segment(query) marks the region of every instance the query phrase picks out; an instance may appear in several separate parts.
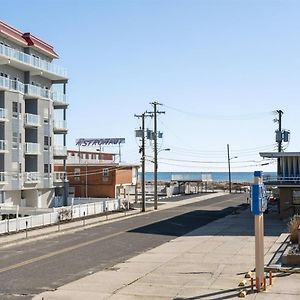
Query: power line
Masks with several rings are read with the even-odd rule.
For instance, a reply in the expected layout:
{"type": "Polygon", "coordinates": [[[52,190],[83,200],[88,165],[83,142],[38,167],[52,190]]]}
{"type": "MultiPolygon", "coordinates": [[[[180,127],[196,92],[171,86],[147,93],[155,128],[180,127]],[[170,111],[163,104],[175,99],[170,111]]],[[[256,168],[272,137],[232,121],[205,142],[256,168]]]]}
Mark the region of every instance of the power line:
{"type": "Polygon", "coordinates": [[[174,107],[167,105],[164,104],[165,107],[172,110],[188,115],[204,119],[221,120],[219,119],[228,120],[245,120],[261,118],[268,116],[273,113],[272,111],[257,113],[247,114],[227,115],[215,115],[201,114],[193,112],[186,111],[182,109],[174,107]]]}

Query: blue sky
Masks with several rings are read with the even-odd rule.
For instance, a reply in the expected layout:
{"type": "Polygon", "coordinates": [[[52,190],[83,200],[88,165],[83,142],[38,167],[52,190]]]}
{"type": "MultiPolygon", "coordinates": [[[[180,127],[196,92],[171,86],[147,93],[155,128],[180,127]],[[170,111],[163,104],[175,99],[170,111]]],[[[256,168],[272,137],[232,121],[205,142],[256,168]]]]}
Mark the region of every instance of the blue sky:
{"type": "MultiPolygon", "coordinates": [[[[159,116],[158,129],[164,132],[164,137],[160,144],[160,148],[171,148],[170,152],[160,152],[160,171],[227,171],[226,143],[230,144],[231,154],[238,157],[232,161],[233,171],[276,170],[276,165],[255,166],[259,151],[270,151],[274,149],[276,124],[272,122],[275,116],[271,112],[277,109],[283,109],[283,127],[291,131],[291,140],[286,151],[300,151],[300,130],[298,126],[299,112],[298,100],[300,93],[300,42],[299,1],[213,1],[169,0],[151,1],[143,0],[97,1],[51,0],[5,1],[1,0],[1,19],[24,32],[29,31],[53,45],[60,56],[58,63],[67,68],[70,79],[68,90],[69,107],[68,114],[68,148],[75,148],[75,139],[82,137],[126,137],[126,143],[122,148],[122,159],[128,162],[139,161],[138,146],[139,141],[134,138],[134,129],[139,126],[139,121],[133,116],[152,109],[148,102],[157,101],[166,105],[161,107],[167,114],[159,116]],[[210,160],[221,163],[209,164],[210,160]]],[[[152,119],[147,119],[147,126],[152,126],[152,119]]],[[[150,144],[146,154],[152,156],[150,144]]],[[[151,170],[151,163],[146,167],[151,170]]]]}

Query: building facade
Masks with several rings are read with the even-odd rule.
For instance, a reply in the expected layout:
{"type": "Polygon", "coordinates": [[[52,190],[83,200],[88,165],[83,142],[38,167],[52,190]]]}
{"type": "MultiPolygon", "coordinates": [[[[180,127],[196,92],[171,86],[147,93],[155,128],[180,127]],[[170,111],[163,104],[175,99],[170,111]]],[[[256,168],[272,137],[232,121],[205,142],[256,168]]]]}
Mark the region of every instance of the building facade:
{"type": "Polygon", "coordinates": [[[43,207],[50,207],[57,190],[64,190],[66,180],[65,173],[54,173],[54,159],[61,159],[65,161],[67,155],[66,144],[67,127],[66,122],[66,110],[68,106],[66,100],[66,87],[68,79],[65,70],[52,62],[58,57],[52,46],[29,33],[24,33],[0,21],[0,204],[5,205],[11,204],[24,206],[43,207]]]}
{"type": "Polygon", "coordinates": [[[279,165],[277,175],[273,178],[268,176],[264,178],[265,185],[272,186],[277,186],[279,190],[279,207],[280,217],[285,218],[291,216],[294,214],[300,213],[300,152],[264,152],[259,155],[265,158],[277,158],[279,165]]]}
{"type": "MultiPolygon", "coordinates": [[[[139,165],[127,164],[119,163],[115,162],[115,154],[110,153],[106,153],[83,151],[74,151],[68,150],[67,162],[66,160],[70,197],[97,198],[116,198],[118,197],[125,198],[130,191],[136,186],[137,180],[137,172],[139,165]]],[[[63,171],[64,167],[62,164],[57,163],[55,166],[55,170],[59,172],[63,171]]]]}

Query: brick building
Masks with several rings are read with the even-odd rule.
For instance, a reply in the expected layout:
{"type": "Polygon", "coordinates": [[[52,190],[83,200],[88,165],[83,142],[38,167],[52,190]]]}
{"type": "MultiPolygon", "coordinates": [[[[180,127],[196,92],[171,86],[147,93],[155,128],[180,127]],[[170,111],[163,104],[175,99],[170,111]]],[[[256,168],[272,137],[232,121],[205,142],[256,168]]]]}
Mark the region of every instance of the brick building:
{"type": "MultiPolygon", "coordinates": [[[[99,198],[108,197],[113,198],[120,197],[124,197],[129,190],[128,188],[136,185],[138,165],[119,163],[115,161],[115,154],[110,153],[106,153],[86,151],[79,151],[67,150],[68,154],[66,162],[67,176],[69,183],[69,195],[76,197],[84,197],[99,198]]],[[[63,170],[63,165],[58,163],[55,166],[55,170],[59,172],[63,170]]]]}

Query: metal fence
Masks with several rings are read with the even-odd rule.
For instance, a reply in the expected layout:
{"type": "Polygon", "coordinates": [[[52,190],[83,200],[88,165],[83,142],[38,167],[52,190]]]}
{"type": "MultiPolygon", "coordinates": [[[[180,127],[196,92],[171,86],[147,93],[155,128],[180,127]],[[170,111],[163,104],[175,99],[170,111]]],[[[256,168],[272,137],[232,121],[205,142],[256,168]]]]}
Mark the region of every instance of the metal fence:
{"type": "Polygon", "coordinates": [[[121,207],[121,203],[120,199],[114,199],[112,200],[104,200],[100,202],[81,204],[57,208],[53,208],[53,212],[36,215],[33,215],[25,217],[19,217],[12,219],[8,219],[0,221],[0,234],[12,232],[17,232],[21,230],[31,229],[32,228],[45,226],[57,223],[64,220],[85,217],[106,212],[119,210],[121,207]]]}

